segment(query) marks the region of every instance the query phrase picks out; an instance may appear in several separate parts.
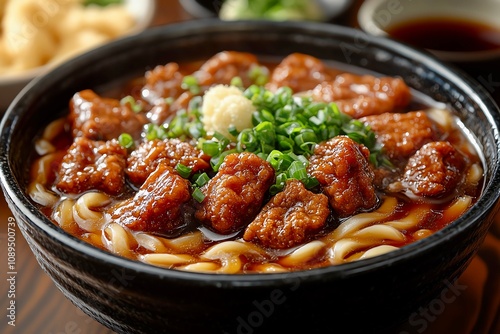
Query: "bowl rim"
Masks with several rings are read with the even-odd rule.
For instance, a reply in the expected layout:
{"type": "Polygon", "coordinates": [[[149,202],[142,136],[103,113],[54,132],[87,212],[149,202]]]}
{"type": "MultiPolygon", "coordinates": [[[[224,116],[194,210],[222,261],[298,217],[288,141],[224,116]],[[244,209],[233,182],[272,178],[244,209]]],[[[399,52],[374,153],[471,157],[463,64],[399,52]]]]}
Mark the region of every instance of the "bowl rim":
{"type": "Polygon", "coordinates": [[[216,27],[220,29],[299,29],[305,33],[318,32],[349,37],[355,34],[364,34],[369,41],[377,46],[382,47],[423,64],[434,72],[453,80],[456,85],[469,96],[473,97],[490,124],[496,143],[496,154],[500,157],[500,110],[487,91],[471,78],[435,58],[416,49],[386,38],[369,35],[357,29],[329,24],[312,22],[225,21],[210,18],[151,28],[137,35],[129,36],[100,47],[66,62],[47,74],[41,76],[30,82],[14,100],[9,107],[0,124],[0,181],[9,205],[12,204],[26,218],[28,223],[40,232],[77,252],[113,266],[124,268],[147,275],[152,275],[163,279],[191,281],[207,286],[248,287],[250,282],[253,285],[270,286],[277,282],[299,279],[311,282],[322,279],[328,276],[346,277],[388,266],[415,256],[419,252],[425,251],[446,241],[474,225],[482,212],[491,210],[497,202],[500,195],[493,187],[500,185],[500,164],[494,167],[489,185],[485,185],[484,192],[472,208],[453,223],[425,238],[394,251],[375,257],[357,261],[308,270],[279,273],[229,274],[182,271],[155,266],[135,260],[128,259],[97,248],[67,233],[53,223],[38,210],[15,180],[8,160],[9,148],[9,139],[13,132],[18,115],[18,105],[22,105],[24,96],[33,88],[43,84],[45,78],[70,69],[75,63],[79,66],[86,61],[98,58],[100,54],[142,38],[159,38],[188,31],[197,31],[210,27],[216,27]]]}

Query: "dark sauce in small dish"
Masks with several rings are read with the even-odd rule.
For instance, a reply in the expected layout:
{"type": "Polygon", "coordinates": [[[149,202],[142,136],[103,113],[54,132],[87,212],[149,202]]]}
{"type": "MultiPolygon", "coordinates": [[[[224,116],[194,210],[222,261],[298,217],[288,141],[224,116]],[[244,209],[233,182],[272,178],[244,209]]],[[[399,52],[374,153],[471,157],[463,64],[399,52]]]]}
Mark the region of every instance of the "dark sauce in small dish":
{"type": "Polygon", "coordinates": [[[405,22],[388,28],[387,33],[394,38],[415,46],[432,50],[452,52],[482,52],[487,51],[500,50],[500,29],[490,25],[476,21],[464,19],[450,18],[429,18],[405,22]]]}

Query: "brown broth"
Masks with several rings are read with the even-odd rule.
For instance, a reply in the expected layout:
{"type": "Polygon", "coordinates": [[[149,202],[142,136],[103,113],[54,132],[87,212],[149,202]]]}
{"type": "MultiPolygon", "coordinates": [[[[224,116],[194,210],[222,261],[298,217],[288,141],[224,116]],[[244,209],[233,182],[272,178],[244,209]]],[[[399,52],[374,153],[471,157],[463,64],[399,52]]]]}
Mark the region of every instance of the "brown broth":
{"type": "Polygon", "coordinates": [[[454,52],[475,52],[488,51],[500,49],[500,30],[492,26],[475,21],[446,18],[435,19],[433,18],[406,22],[389,28],[387,32],[396,39],[421,48],[443,51],[454,52]]]}

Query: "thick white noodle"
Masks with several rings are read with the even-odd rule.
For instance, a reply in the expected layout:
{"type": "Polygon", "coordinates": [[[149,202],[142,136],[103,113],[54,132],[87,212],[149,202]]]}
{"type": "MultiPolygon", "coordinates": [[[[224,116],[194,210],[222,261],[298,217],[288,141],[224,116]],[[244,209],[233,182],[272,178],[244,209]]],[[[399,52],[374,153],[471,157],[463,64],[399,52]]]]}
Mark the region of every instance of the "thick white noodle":
{"type": "Polygon", "coordinates": [[[290,254],[286,256],[279,261],[282,265],[290,267],[295,266],[306,263],[316,257],[319,252],[325,249],[325,243],[319,240],[315,240],[304,245],[295,250],[290,254]]]}
{"type": "Polygon", "coordinates": [[[110,242],[107,242],[108,250],[114,253],[124,257],[129,257],[133,256],[132,245],[131,239],[128,232],[118,223],[111,223],[105,227],[104,232],[104,237],[110,242]]]}
{"type": "Polygon", "coordinates": [[[154,236],[147,233],[138,233],[134,235],[134,236],[138,244],[144,248],[150,251],[157,253],[166,253],[168,250],[160,238],[154,236]]]}
{"type": "Polygon", "coordinates": [[[61,118],[51,122],[45,129],[40,139],[35,142],[35,149],[38,154],[42,156],[51,153],[55,152],[56,149],[51,142],[60,134],[64,131],[65,123],[66,122],[65,118],[61,118]]]}
{"type": "Polygon", "coordinates": [[[54,211],[53,216],[54,220],[58,223],[61,228],[68,232],[75,232],[78,228],[77,224],[73,218],[73,207],[76,202],[72,199],[66,199],[59,203],[59,204],[54,211]]]}
{"type": "Polygon", "coordinates": [[[162,266],[171,267],[175,265],[188,264],[196,262],[196,258],[190,255],[184,254],[179,254],[157,253],[150,254],[141,255],[140,259],[144,262],[155,265],[162,266]]]}
{"type": "Polygon", "coordinates": [[[343,263],[350,254],[355,252],[368,246],[375,246],[373,241],[362,241],[354,239],[349,238],[345,238],[336,242],[332,248],[327,252],[327,257],[332,264],[336,264],[343,263]]]}
{"type": "Polygon", "coordinates": [[[221,259],[221,266],[217,271],[218,273],[231,274],[237,273],[242,271],[243,264],[239,256],[235,254],[232,255],[234,256],[225,257],[221,259]]]}
{"type": "Polygon", "coordinates": [[[223,259],[244,254],[248,257],[265,257],[265,252],[261,249],[253,244],[244,242],[236,241],[226,241],[219,244],[217,244],[211,247],[204,252],[201,257],[203,259],[215,260],[218,259],[223,259]]]}
{"type": "Polygon", "coordinates": [[[102,193],[98,192],[90,192],[84,194],[78,199],[73,207],[73,217],[77,224],[84,230],[90,232],[96,232],[100,230],[105,222],[104,215],[102,212],[97,211],[93,210],[93,209],[105,206],[110,203],[110,198],[106,195],[102,193]]]}
{"type": "Polygon", "coordinates": [[[431,108],[430,108],[426,110],[426,112],[427,116],[432,120],[438,124],[446,131],[451,131],[454,123],[453,118],[449,111],[445,109],[431,108]]]}
{"type": "Polygon", "coordinates": [[[382,245],[374,247],[368,250],[359,258],[360,260],[377,256],[388,253],[390,252],[398,249],[397,247],[388,245],[382,245]]]}
{"type": "Polygon", "coordinates": [[[275,263],[263,263],[265,264],[260,264],[253,267],[253,271],[261,273],[276,273],[285,272],[289,271],[289,269],[275,263]]]}
{"type": "Polygon", "coordinates": [[[216,272],[220,267],[220,265],[216,263],[212,262],[199,262],[197,263],[191,264],[184,266],[177,267],[177,269],[179,269],[187,271],[200,272],[216,272]]]}
{"type": "Polygon", "coordinates": [[[35,202],[43,206],[48,207],[52,207],[59,201],[59,197],[52,192],[47,190],[43,184],[36,182],[34,182],[29,185],[28,189],[28,193],[31,199],[35,202]]]}
{"type": "Polygon", "coordinates": [[[469,169],[467,173],[467,177],[466,180],[467,184],[472,185],[474,186],[478,184],[483,175],[484,172],[482,167],[477,163],[474,163],[469,169]]]}
{"type": "Polygon", "coordinates": [[[464,196],[457,198],[450,206],[443,211],[443,218],[452,221],[456,219],[464,213],[470,206],[472,202],[472,198],[468,196],[464,196]]]}
{"type": "Polygon", "coordinates": [[[176,252],[183,253],[201,248],[204,244],[203,234],[199,230],[176,238],[170,239],[161,239],[166,246],[176,251],[176,252]]]}
{"type": "Polygon", "coordinates": [[[329,234],[327,238],[332,241],[338,240],[368,225],[370,225],[377,221],[381,220],[387,217],[394,212],[397,204],[397,200],[393,197],[387,197],[382,205],[376,211],[369,213],[364,213],[358,214],[348,219],[342,223],[339,227],[329,234]]]}
{"type": "Polygon", "coordinates": [[[63,133],[66,122],[66,118],[63,117],[55,120],[48,124],[44,130],[43,134],[42,134],[41,138],[47,140],[47,141],[51,141],[56,138],[56,137],[62,133],[63,133]]]}
{"type": "Polygon", "coordinates": [[[56,150],[55,146],[52,145],[48,140],[42,139],[38,139],[35,143],[35,149],[38,155],[43,156],[47,154],[55,152],[56,150]]]}
{"type": "Polygon", "coordinates": [[[35,179],[32,181],[35,183],[39,183],[47,186],[49,180],[52,169],[52,165],[57,157],[57,153],[49,153],[35,161],[31,171],[35,173],[35,179]]]}
{"type": "Polygon", "coordinates": [[[391,226],[383,225],[372,225],[352,234],[357,238],[364,239],[378,240],[377,241],[381,240],[385,240],[404,241],[405,237],[403,233],[391,226]]]}
{"type": "Polygon", "coordinates": [[[414,209],[405,217],[401,219],[384,223],[386,225],[391,226],[400,231],[404,230],[408,230],[417,226],[419,222],[423,220],[430,212],[431,214],[431,209],[430,205],[425,205],[423,204],[414,209]]]}

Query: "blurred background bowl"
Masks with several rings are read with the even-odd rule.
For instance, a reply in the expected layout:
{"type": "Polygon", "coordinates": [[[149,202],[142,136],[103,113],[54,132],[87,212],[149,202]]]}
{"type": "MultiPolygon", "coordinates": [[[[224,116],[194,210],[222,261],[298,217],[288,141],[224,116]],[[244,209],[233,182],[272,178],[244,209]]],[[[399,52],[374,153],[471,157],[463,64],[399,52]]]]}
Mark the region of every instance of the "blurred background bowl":
{"type": "Polygon", "coordinates": [[[140,34],[116,41],[71,60],[32,81],[10,106],[0,126],[0,180],[9,206],[23,235],[41,266],[67,298],[87,314],[117,333],[215,333],[292,332],[321,333],[346,331],[350,333],[385,333],[440,296],[465,269],[482,242],[497,210],[500,180],[500,113],[488,94],[465,75],[459,74],[431,57],[394,41],[365,34],[359,30],[317,23],[294,23],[201,20],[150,29],[140,34]],[[248,51],[262,56],[281,58],[293,52],[307,53],[349,71],[402,77],[413,90],[448,106],[475,136],[480,151],[484,154],[485,184],[482,196],[466,214],[448,226],[428,237],[393,252],[369,259],[307,271],[271,274],[235,275],[197,273],[165,269],[126,259],[96,248],[66,233],[47,218],[26,195],[34,139],[45,125],[68,112],[68,102],[75,92],[90,88],[103,95],[119,83],[144,74],[145,69],[168,62],[206,59],[222,50],[248,51]]]}
{"type": "MultiPolygon", "coordinates": [[[[0,75],[0,116],[2,115],[14,98],[31,80],[37,76],[47,72],[57,64],[54,64],[30,69],[20,72],[0,75]]],[[[124,0],[124,5],[132,15],[136,22],[135,26],[127,32],[127,35],[135,34],[149,27],[153,18],[155,7],[155,0],[124,0]]]]}
{"type": "Polygon", "coordinates": [[[370,34],[378,36],[392,37],[417,47],[425,48],[443,60],[453,62],[479,62],[494,59],[500,60],[500,1],[496,0],[420,0],[416,1],[408,0],[367,0],[362,3],[358,12],[358,23],[361,29],[370,34]],[[412,38],[409,34],[409,25],[413,25],[412,38]],[[408,29],[404,33],[401,29],[408,29]]]}
{"type": "MultiPolygon", "coordinates": [[[[186,11],[195,17],[202,18],[219,17],[220,11],[225,1],[223,0],[216,1],[212,0],[180,0],[181,4],[186,11]]],[[[324,16],[324,20],[332,20],[346,11],[348,7],[352,5],[353,0],[307,0],[308,3],[315,1],[321,9],[324,16]]],[[[239,2],[243,2],[247,0],[237,1],[239,2]]]]}

